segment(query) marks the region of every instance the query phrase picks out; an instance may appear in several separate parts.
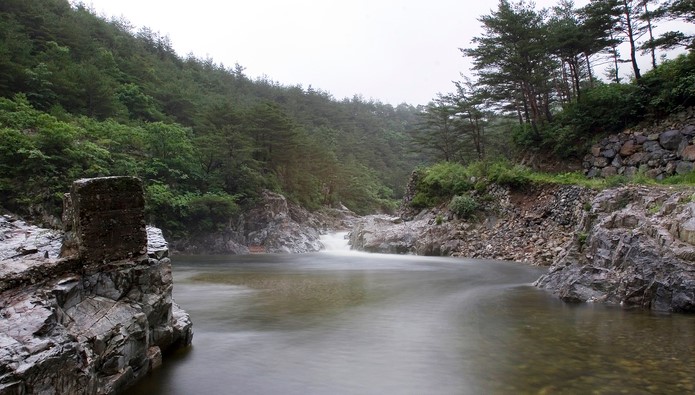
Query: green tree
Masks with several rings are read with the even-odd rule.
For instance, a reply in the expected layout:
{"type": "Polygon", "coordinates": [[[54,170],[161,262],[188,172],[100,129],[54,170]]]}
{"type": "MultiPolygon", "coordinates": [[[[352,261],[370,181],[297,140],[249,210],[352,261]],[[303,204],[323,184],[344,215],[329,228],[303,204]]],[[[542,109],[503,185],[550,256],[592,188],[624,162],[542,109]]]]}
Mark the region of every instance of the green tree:
{"type": "Polygon", "coordinates": [[[536,136],[540,137],[539,126],[552,119],[550,108],[552,97],[552,87],[551,78],[553,71],[557,69],[555,61],[550,57],[546,42],[547,29],[544,13],[535,11],[533,3],[520,2],[512,4],[505,0],[500,0],[497,10],[480,18],[484,31],[482,35],[473,39],[474,47],[461,50],[465,56],[471,57],[480,83],[491,92],[496,92],[496,97],[513,105],[522,121],[528,123],[536,136]]]}
{"type": "Polygon", "coordinates": [[[415,144],[420,148],[432,153],[436,161],[462,161],[462,152],[465,143],[463,138],[464,132],[461,126],[461,123],[456,114],[457,110],[452,98],[444,95],[439,95],[439,97],[426,106],[425,110],[421,114],[422,120],[419,127],[412,133],[412,138],[415,144]]]}
{"type": "MultiPolygon", "coordinates": [[[[654,14],[656,18],[672,20],[681,20],[688,23],[695,23],[695,3],[690,0],[671,0],[658,8],[654,14]]],[[[678,47],[695,48],[695,35],[691,34],[686,34],[681,31],[669,31],[661,34],[658,38],[654,39],[653,46],[667,49],[672,49],[678,47]]]]}

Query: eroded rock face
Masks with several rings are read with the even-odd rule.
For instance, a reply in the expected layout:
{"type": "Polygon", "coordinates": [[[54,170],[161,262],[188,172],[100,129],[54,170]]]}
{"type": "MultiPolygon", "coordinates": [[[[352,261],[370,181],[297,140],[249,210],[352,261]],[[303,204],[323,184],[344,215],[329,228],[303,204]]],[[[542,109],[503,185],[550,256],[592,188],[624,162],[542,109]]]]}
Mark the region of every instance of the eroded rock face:
{"type": "Polygon", "coordinates": [[[626,307],[641,307],[659,311],[686,312],[695,312],[695,239],[692,234],[695,229],[695,204],[692,200],[694,190],[630,186],[603,191],[596,196],[576,232],[573,242],[564,250],[545,275],[536,282],[537,286],[549,290],[567,302],[603,302],[622,305],[626,307]]]}
{"type": "Polygon", "coordinates": [[[406,222],[397,217],[392,217],[381,215],[374,215],[361,218],[350,233],[350,244],[353,249],[368,252],[399,254],[413,254],[417,252],[418,239],[431,228],[430,221],[421,219],[422,220],[406,222]]]}
{"type": "MultiPolygon", "coordinates": [[[[128,242],[115,244],[124,248],[114,254],[128,259],[111,259],[102,253],[112,247],[90,241],[87,246],[76,244],[77,256],[58,259],[54,233],[4,218],[0,223],[3,240],[0,249],[0,319],[0,394],[44,393],[49,394],[109,394],[123,389],[161,363],[162,351],[190,344],[192,337],[192,326],[188,315],[173,302],[171,294],[173,284],[167,246],[158,228],[147,228],[144,245],[136,246],[128,242]],[[27,250],[27,239],[36,247],[36,252],[18,255],[5,250],[27,250]],[[93,255],[89,250],[95,244],[99,252],[93,255]]],[[[89,210],[107,207],[111,210],[128,206],[124,204],[94,205],[89,210]]],[[[117,215],[112,215],[115,221],[108,224],[115,234],[121,234],[117,215]]],[[[134,222],[129,218],[123,222],[128,229],[134,222]]],[[[133,185],[131,179],[122,185],[133,185]]],[[[81,231],[78,224],[73,231],[81,231]]],[[[131,195],[119,194],[124,198],[131,195]]]]}
{"type": "Polygon", "coordinates": [[[256,206],[238,218],[228,229],[213,234],[199,235],[186,240],[177,240],[173,246],[175,250],[186,253],[223,254],[247,254],[251,252],[284,253],[299,253],[314,252],[323,249],[320,239],[321,233],[329,229],[334,230],[351,228],[356,215],[345,208],[337,209],[327,209],[317,212],[310,212],[290,202],[282,195],[269,191],[263,191],[260,199],[256,206]]]}
{"type": "MultiPolygon", "coordinates": [[[[469,219],[460,219],[444,208],[423,211],[416,215],[410,210],[401,209],[401,214],[405,213],[405,218],[367,217],[358,221],[350,237],[352,249],[373,252],[462,257],[507,260],[543,265],[549,265],[566,243],[571,240],[571,235],[581,216],[583,205],[594,192],[587,189],[573,186],[556,186],[530,187],[515,191],[498,186],[491,186],[485,194],[489,200],[479,216],[469,219]]],[[[484,200],[478,195],[477,200],[484,200]]]]}

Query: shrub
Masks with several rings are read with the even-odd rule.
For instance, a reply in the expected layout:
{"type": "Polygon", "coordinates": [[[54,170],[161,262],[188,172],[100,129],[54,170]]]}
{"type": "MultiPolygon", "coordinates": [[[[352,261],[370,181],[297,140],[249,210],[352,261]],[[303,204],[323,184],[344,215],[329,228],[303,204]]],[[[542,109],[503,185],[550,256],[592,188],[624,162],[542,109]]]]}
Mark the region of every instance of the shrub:
{"type": "Polygon", "coordinates": [[[469,195],[455,195],[449,204],[449,210],[459,217],[462,218],[468,218],[479,208],[479,204],[474,198],[469,195]]]}
{"type": "Polygon", "coordinates": [[[520,165],[511,165],[506,162],[496,162],[489,167],[487,176],[489,181],[512,187],[519,187],[532,183],[532,173],[530,169],[520,165]]]}
{"type": "Polygon", "coordinates": [[[411,203],[412,207],[419,208],[432,207],[445,201],[455,195],[460,194],[473,188],[473,184],[470,180],[471,175],[466,167],[458,163],[448,162],[443,162],[422,170],[416,188],[416,193],[411,203]]]}

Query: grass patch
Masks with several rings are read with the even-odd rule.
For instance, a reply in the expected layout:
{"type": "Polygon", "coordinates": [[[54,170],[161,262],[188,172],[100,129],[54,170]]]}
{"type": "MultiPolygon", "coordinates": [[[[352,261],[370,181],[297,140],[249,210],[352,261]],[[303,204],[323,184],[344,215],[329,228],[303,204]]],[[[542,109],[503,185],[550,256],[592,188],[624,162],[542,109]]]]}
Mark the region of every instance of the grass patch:
{"type": "Polygon", "coordinates": [[[526,167],[505,161],[487,162],[482,161],[470,164],[466,166],[449,162],[441,163],[419,170],[416,192],[411,205],[416,208],[427,208],[450,202],[449,208],[459,216],[465,217],[480,207],[480,202],[488,187],[493,183],[514,188],[521,188],[537,185],[574,185],[596,190],[601,190],[626,185],[650,185],[695,186],[695,171],[684,175],[675,175],[658,182],[641,172],[631,178],[621,175],[604,178],[587,178],[582,172],[552,173],[536,172],[526,167]]]}

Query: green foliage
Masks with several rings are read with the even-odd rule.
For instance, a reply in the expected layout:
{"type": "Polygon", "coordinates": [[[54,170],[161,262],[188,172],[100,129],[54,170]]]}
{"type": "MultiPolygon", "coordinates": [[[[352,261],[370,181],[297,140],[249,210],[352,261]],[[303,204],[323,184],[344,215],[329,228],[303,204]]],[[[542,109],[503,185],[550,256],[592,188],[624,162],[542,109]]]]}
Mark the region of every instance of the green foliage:
{"type": "Polygon", "coordinates": [[[488,169],[486,175],[488,180],[495,183],[512,187],[522,187],[532,183],[531,170],[521,165],[513,165],[506,162],[502,162],[498,161],[491,164],[488,169]]]}
{"type": "Polygon", "coordinates": [[[678,174],[668,177],[660,182],[667,185],[695,185],[695,171],[683,174],[678,174]]]}
{"type": "Polygon", "coordinates": [[[468,218],[472,216],[479,207],[478,202],[474,198],[469,195],[455,195],[452,199],[448,206],[449,210],[459,217],[462,218],[468,218]]]}
{"type": "Polygon", "coordinates": [[[194,195],[188,200],[186,210],[186,216],[183,222],[193,227],[195,231],[209,232],[222,230],[228,224],[230,219],[238,213],[239,207],[236,202],[236,197],[225,194],[208,193],[203,195],[194,195]]]}
{"type": "Polygon", "coordinates": [[[432,207],[449,199],[453,196],[461,194],[473,188],[473,183],[471,182],[469,170],[464,166],[460,164],[451,162],[442,162],[425,169],[419,171],[418,182],[416,189],[416,193],[411,203],[414,207],[419,208],[432,207]]]}
{"type": "Polygon", "coordinates": [[[677,112],[695,105],[695,51],[688,54],[682,55],[672,60],[664,62],[657,68],[644,75],[639,82],[640,93],[639,98],[647,110],[646,119],[660,119],[672,113],[677,112]]]}
{"type": "Polygon", "coordinates": [[[695,51],[672,60],[664,61],[659,67],[644,74],[639,80],[629,84],[608,84],[598,83],[592,88],[585,90],[581,100],[569,103],[556,115],[553,121],[542,128],[541,133],[536,136],[528,125],[521,125],[513,129],[514,143],[530,149],[551,151],[561,158],[583,156],[594,140],[606,135],[616,133],[633,126],[644,120],[658,120],[691,106],[695,105],[695,51]]]}
{"type": "Polygon", "coordinates": [[[587,240],[588,240],[589,234],[586,232],[579,232],[577,235],[577,241],[579,244],[579,250],[581,251],[586,244],[587,240]]]}

